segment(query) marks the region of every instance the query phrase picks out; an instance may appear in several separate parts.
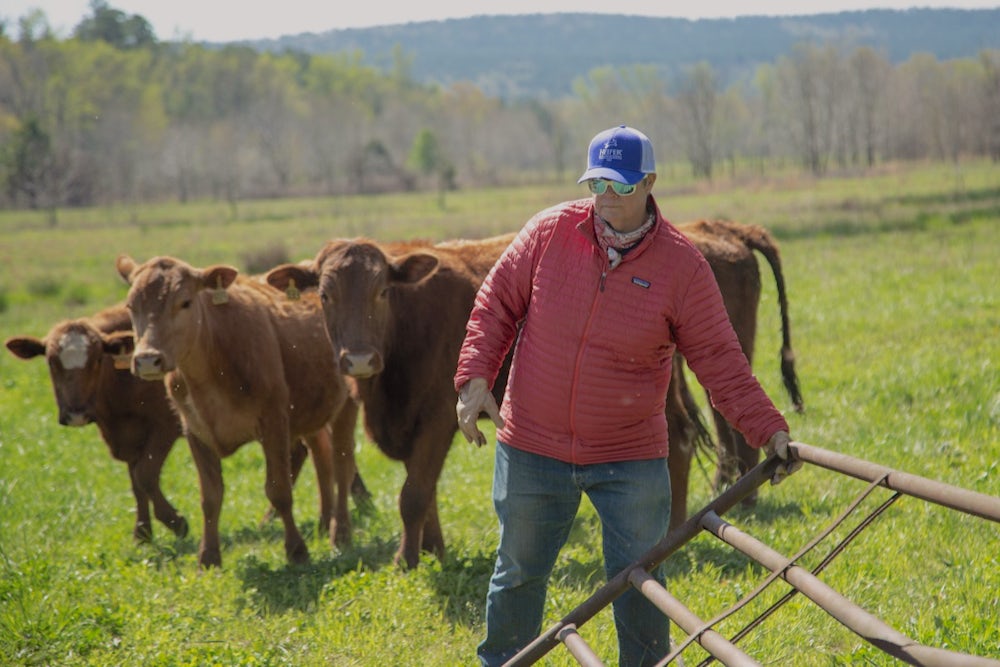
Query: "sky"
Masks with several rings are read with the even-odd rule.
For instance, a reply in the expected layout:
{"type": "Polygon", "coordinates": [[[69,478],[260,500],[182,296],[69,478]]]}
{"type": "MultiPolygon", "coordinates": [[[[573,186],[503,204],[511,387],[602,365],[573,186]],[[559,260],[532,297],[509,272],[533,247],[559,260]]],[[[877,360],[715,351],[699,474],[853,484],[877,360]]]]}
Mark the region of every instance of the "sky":
{"type": "MultiPolygon", "coordinates": [[[[478,15],[557,13],[572,12],[624,14],[694,19],[731,17],[750,14],[774,16],[811,14],[872,9],[906,9],[918,7],[970,9],[998,9],[1000,2],[968,0],[959,2],[896,0],[867,1],[861,0],[759,0],[751,3],[733,0],[698,0],[683,3],[660,0],[634,0],[620,5],[606,0],[507,0],[501,3],[481,3],[474,0],[349,0],[345,2],[323,2],[319,0],[283,0],[276,2],[235,2],[231,0],[107,0],[108,6],[128,14],[139,14],[149,22],[159,40],[184,40],[220,42],[277,37],[302,33],[468,17],[478,15]]],[[[7,34],[17,37],[17,21],[34,9],[42,10],[57,35],[67,37],[83,17],[90,14],[90,0],[1,0],[0,20],[6,20],[10,28],[7,34]]]]}

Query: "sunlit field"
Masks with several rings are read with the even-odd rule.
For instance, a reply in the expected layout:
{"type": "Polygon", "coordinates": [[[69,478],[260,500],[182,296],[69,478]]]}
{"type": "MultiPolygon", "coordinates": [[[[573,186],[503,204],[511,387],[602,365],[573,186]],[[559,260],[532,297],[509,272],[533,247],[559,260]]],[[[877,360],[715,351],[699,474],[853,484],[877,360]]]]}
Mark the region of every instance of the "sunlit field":
{"type": "MultiPolygon", "coordinates": [[[[185,441],[178,440],[162,473],[163,491],[193,527],[190,536],[178,540],[157,522],[152,543],[137,544],[131,536],[134,506],[125,465],[111,458],[95,427],[61,428],[44,361],[22,361],[4,350],[0,360],[0,665],[471,665],[481,636],[484,599],[497,536],[490,497],[493,451],[455,439],[437,492],[448,554],[407,573],[391,564],[401,528],[396,500],[405,472],[357,431],[359,468],[373,497],[370,507],[353,507],[354,545],[338,553],[314,530],[318,516],[315,476],[308,463],[295,489],[295,517],[308,532],[311,564],[286,565],[280,522],[260,524],[267,507],[261,447],[252,442],[223,462],[226,493],[221,522],[223,568],[202,572],[196,562],[201,519],[196,473],[185,441]]],[[[675,222],[717,216],[766,226],[781,244],[797,364],[806,410],[794,413],[778,372],[780,328],[774,280],[765,262],[754,368],[763,385],[788,418],[796,440],[981,493],[1000,495],[1000,167],[985,162],[957,165],[886,166],[868,173],[701,184],[690,181],[681,167],[662,173],[655,192],[663,212],[675,222]]],[[[311,257],[329,237],[364,236],[380,240],[474,238],[515,230],[537,209],[584,193],[583,187],[568,183],[517,189],[449,192],[442,208],[436,193],[304,200],[280,200],[60,210],[54,227],[46,214],[0,210],[0,336],[43,335],[58,319],[92,313],[123,298],[127,289],[113,268],[119,252],[141,260],[170,254],[198,266],[225,262],[251,272],[263,257],[294,261],[311,257]]],[[[917,643],[987,657],[1000,657],[1000,525],[904,496],[855,539],[820,575],[824,581],[917,643]]],[[[756,508],[736,508],[724,517],[788,557],[829,526],[868,485],[809,465],[779,486],[763,485],[756,508]]],[[[896,664],[799,595],[753,630],[738,645],[763,664],[805,666],[896,664]]],[[[754,590],[769,573],[706,533],[667,559],[668,589],[703,619],[713,618],[754,590]]],[[[598,521],[585,503],[551,581],[545,627],[567,614],[603,583],[598,521]]],[[[607,664],[617,663],[611,612],[603,611],[580,630],[607,664]]],[[[790,588],[780,581],[715,629],[731,637],[790,588]]],[[[692,468],[692,512],[712,500],[709,461],[692,468]]],[[[850,520],[801,562],[812,569],[860,519],[850,520]]],[[[561,646],[544,658],[545,665],[576,665],[561,646]]],[[[696,665],[707,655],[697,644],[684,652],[685,664],[696,665]]],[[[890,494],[880,488],[861,507],[867,513],[890,494]]],[[[480,422],[492,441],[491,423],[480,422]]]]}

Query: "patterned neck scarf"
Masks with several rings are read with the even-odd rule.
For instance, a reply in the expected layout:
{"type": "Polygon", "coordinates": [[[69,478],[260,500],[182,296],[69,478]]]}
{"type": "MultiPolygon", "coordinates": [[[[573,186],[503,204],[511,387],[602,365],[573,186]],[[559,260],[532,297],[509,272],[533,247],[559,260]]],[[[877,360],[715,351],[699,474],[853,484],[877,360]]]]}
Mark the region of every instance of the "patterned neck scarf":
{"type": "Polygon", "coordinates": [[[620,262],[623,255],[640,242],[645,235],[652,227],[655,222],[655,212],[649,209],[645,222],[638,228],[630,232],[618,232],[606,221],[595,213],[594,218],[594,230],[599,245],[608,255],[612,269],[616,268],[620,262]]]}

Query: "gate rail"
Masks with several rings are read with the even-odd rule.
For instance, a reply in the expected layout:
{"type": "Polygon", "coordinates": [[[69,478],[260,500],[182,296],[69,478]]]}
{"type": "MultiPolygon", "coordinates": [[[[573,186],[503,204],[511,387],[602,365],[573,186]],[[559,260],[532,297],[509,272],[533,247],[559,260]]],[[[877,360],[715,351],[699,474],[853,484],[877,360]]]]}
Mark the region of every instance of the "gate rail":
{"type": "Polygon", "coordinates": [[[506,663],[505,667],[519,667],[533,664],[561,642],[578,662],[586,667],[597,667],[603,664],[579,633],[578,629],[632,585],[689,635],[686,641],[658,664],[667,665],[695,640],[715,658],[727,666],[760,664],[711,628],[781,578],[794,588],[737,635],[736,640],[797,593],[801,592],[835,619],[880,650],[907,663],[927,667],[1000,667],[1000,660],[924,646],[903,635],[822,582],[816,576],[844,547],[900,496],[904,494],[985,519],[1000,523],[1000,499],[795,441],[789,447],[792,458],[866,481],[871,484],[840,518],[792,558],[785,557],[720,518],[723,514],[769,480],[782,462],[773,456],[763,461],[653,547],[534,640],[506,663]],[[650,571],[704,529],[772,571],[770,576],[749,596],[709,622],[702,621],[649,575],[650,571]],[[869,515],[811,573],[795,563],[797,559],[818,544],[878,486],[898,492],[869,515]]]}

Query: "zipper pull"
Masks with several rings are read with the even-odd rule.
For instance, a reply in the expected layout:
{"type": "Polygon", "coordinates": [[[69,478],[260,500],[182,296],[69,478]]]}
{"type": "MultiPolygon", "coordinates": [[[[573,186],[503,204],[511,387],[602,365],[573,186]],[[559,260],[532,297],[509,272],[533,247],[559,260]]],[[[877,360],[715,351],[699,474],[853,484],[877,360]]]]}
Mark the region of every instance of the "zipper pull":
{"type": "Polygon", "coordinates": [[[605,268],[602,273],[599,285],[599,291],[604,293],[605,289],[605,282],[607,275],[607,271],[605,268]]]}

